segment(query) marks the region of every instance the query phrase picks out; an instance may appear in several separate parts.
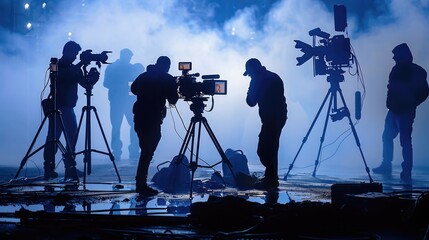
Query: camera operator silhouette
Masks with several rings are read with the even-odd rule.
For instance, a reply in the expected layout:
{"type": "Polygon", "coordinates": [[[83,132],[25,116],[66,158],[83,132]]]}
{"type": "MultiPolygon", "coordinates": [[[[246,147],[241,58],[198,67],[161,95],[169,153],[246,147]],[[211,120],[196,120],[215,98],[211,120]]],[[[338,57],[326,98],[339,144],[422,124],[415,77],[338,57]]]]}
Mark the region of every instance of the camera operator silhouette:
{"type": "Polygon", "coordinates": [[[265,173],[263,178],[256,182],[255,187],[262,189],[275,189],[279,186],[278,177],[278,153],[280,136],[287,119],[287,108],[286,99],[284,95],[284,88],[282,79],[276,74],[266,69],[257,58],[251,58],[246,62],[244,76],[250,76],[251,79],[247,94],[246,101],[249,106],[253,107],[258,104],[259,110],[259,114],[262,124],[259,136],[259,140],[257,149],[257,153],[261,162],[265,168],[265,173]]]}
{"type": "Polygon", "coordinates": [[[113,154],[116,160],[121,160],[122,148],[123,144],[120,137],[120,131],[124,116],[130,126],[130,130],[129,134],[130,138],[130,143],[128,147],[129,153],[129,159],[137,160],[139,156],[139,148],[137,136],[133,128],[133,124],[132,106],[135,101],[135,96],[129,94],[130,88],[129,83],[133,81],[138,75],[144,71],[143,65],[137,63],[132,65],[130,62],[133,55],[131,50],[127,48],[120,50],[120,58],[111,64],[107,66],[104,79],[103,86],[108,89],[108,98],[110,102],[110,119],[112,127],[111,136],[111,142],[113,154]]]}
{"type": "Polygon", "coordinates": [[[394,60],[396,64],[392,69],[389,75],[386,105],[388,110],[385,120],[384,131],[382,136],[383,144],[383,159],[381,165],[373,170],[374,173],[389,176],[392,174],[392,164],[394,148],[393,140],[400,134],[400,144],[402,147],[402,155],[403,159],[402,166],[402,171],[399,177],[403,183],[409,184],[412,180],[413,154],[412,143],[412,135],[413,125],[416,114],[416,107],[425,101],[429,94],[429,90],[427,80],[427,72],[421,67],[413,62],[413,57],[411,51],[406,43],[402,43],[392,50],[394,60]]]}
{"type": "MultiPolygon", "coordinates": [[[[68,41],[63,48],[62,56],[58,61],[58,73],[56,83],[56,92],[57,108],[61,113],[64,126],[65,135],[67,135],[68,139],[63,161],[64,161],[65,172],[64,181],[70,180],[74,181],[78,180],[78,173],[83,174],[76,169],[76,163],[74,155],[75,148],[74,144],[76,140],[77,128],[76,116],[74,111],[78,98],[78,84],[84,87],[86,86],[86,80],[81,68],[83,63],[81,62],[75,65],[73,63],[76,59],[78,54],[82,50],[79,44],[73,41],[68,41]]],[[[58,147],[52,139],[59,139],[63,131],[58,115],[51,115],[49,118],[48,132],[44,152],[44,179],[57,178],[58,174],[55,170],[55,155],[58,149],[58,147]],[[57,118],[55,122],[53,116],[57,118]]]]}
{"type": "Polygon", "coordinates": [[[134,118],[134,128],[139,139],[139,144],[141,152],[136,175],[136,192],[143,195],[156,195],[158,191],[149,187],[147,184],[148,169],[155,151],[161,138],[161,126],[166,113],[166,100],[173,105],[178,101],[177,84],[174,77],[168,73],[171,63],[170,59],[165,56],[160,56],[155,65],[147,67],[147,71],[138,76],[131,86],[131,90],[133,94],[137,95],[137,100],[134,104],[133,108],[134,118]]]}

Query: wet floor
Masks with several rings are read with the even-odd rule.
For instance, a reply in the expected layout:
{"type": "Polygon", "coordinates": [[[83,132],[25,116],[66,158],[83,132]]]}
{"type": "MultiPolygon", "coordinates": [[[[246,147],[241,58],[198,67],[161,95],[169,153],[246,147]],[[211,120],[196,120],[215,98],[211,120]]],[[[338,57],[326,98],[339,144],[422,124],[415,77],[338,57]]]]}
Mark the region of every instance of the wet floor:
{"type": "MultiPolygon", "coordinates": [[[[0,223],[21,223],[23,214],[25,219],[35,213],[80,214],[103,216],[130,217],[135,216],[178,217],[185,217],[190,215],[192,206],[198,203],[204,203],[213,197],[224,197],[231,196],[240,198],[252,203],[271,206],[305,202],[332,203],[332,186],[339,184],[362,184],[369,183],[369,178],[365,171],[357,173],[333,172],[325,171],[321,174],[313,177],[311,173],[291,173],[286,180],[281,179],[278,191],[268,191],[249,188],[244,189],[224,186],[213,185],[210,180],[214,170],[197,169],[192,190],[179,193],[160,193],[156,196],[146,197],[135,194],[135,163],[122,161],[116,164],[121,181],[110,163],[94,165],[91,175],[81,178],[79,184],[67,184],[63,182],[61,176],[57,179],[46,181],[40,176],[41,172],[36,168],[24,168],[18,178],[14,178],[17,168],[9,168],[5,167],[0,170],[1,178],[0,223]]],[[[381,185],[384,196],[397,196],[413,200],[417,199],[420,194],[429,191],[429,180],[426,175],[427,169],[415,170],[412,184],[401,184],[395,171],[392,177],[387,179],[377,175],[371,175],[374,183],[381,185]]],[[[254,175],[261,175],[260,166],[250,166],[254,175]]],[[[157,170],[153,168],[149,171],[153,174],[157,170]]]]}

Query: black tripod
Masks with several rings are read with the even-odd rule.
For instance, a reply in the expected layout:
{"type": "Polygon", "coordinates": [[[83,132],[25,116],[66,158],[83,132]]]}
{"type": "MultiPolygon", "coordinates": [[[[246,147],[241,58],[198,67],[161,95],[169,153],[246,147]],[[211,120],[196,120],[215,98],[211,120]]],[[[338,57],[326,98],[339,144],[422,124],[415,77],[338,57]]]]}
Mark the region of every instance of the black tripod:
{"type": "MultiPolygon", "coordinates": [[[[92,94],[93,84],[89,83],[85,88],[86,92],[85,91],[86,99],[86,106],[82,107],[82,112],[78,126],[75,147],[77,142],[84,115],[86,114],[86,120],[85,143],[85,149],[79,152],[76,152],[76,155],[83,153],[84,157],[84,189],[86,182],[86,175],[90,175],[92,171],[91,165],[92,161],[91,153],[96,152],[102,154],[108,155],[114,167],[119,182],[122,182],[116,166],[114,157],[108,144],[108,142],[103,129],[98,115],[97,110],[94,106],[91,106],[91,98],[92,94]],[[107,152],[99,151],[101,150],[92,149],[91,134],[91,110],[93,111],[96,117],[98,125],[101,131],[107,150],[107,152]]],[[[84,69],[84,73],[87,79],[89,74],[84,69]]],[[[94,80],[96,81],[89,80],[88,82],[95,82],[99,79],[94,80]]],[[[92,68],[91,71],[92,71],[96,68],[92,68]]]]}
{"type": "Polygon", "coordinates": [[[330,96],[329,106],[328,104],[327,114],[325,119],[323,131],[318,151],[317,159],[315,160],[315,164],[312,176],[315,177],[317,168],[319,163],[320,155],[326,132],[328,120],[330,115],[333,121],[341,120],[342,118],[347,117],[357,145],[360,151],[361,156],[365,166],[365,169],[368,175],[370,183],[374,182],[371,175],[361,148],[360,142],[356,131],[351,119],[349,110],[346,105],[345,100],[340,87],[338,83],[344,80],[344,76],[339,72],[332,72],[327,78],[327,80],[330,84],[330,88],[327,93],[324,99],[322,104],[317,113],[306,135],[303,140],[301,145],[292,162],[289,167],[288,171],[283,179],[286,180],[304,144],[307,140],[309,135],[327,100],[330,96]],[[338,108],[337,103],[337,95],[338,93],[343,104],[343,108],[338,108]],[[333,113],[334,114],[330,114],[331,108],[333,113]]]}
{"type": "Polygon", "coordinates": [[[178,157],[179,155],[178,163],[180,163],[185,155],[185,152],[188,147],[190,141],[192,140],[191,150],[190,157],[189,166],[191,171],[190,198],[192,198],[193,186],[193,181],[195,172],[198,167],[208,168],[212,168],[219,164],[223,162],[227,164],[231,173],[235,179],[234,173],[232,170],[232,166],[229,160],[226,156],[214,134],[208,123],[206,118],[202,114],[205,106],[203,102],[208,99],[204,97],[194,97],[191,99],[192,103],[190,107],[194,114],[192,118],[185,137],[184,139],[178,157]],[[200,142],[201,132],[201,124],[203,124],[207,132],[214,144],[217,150],[220,155],[222,160],[210,166],[206,166],[198,165],[199,153],[200,142]],[[198,129],[197,142],[195,143],[195,129],[196,123],[198,123],[198,129]],[[194,154],[194,150],[196,151],[195,158],[193,161],[194,154]],[[194,144],[196,144],[196,150],[194,148],[194,144]]]}
{"type": "Polygon", "coordinates": [[[44,105],[44,113],[45,115],[40,126],[39,127],[35,136],[34,137],[26,154],[22,160],[19,168],[14,178],[15,179],[18,177],[22,169],[25,165],[28,159],[35,154],[46,147],[49,144],[54,144],[56,145],[52,148],[54,157],[58,146],[64,158],[66,157],[70,157],[74,159],[75,155],[72,150],[67,134],[61,113],[57,108],[56,89],[57,78],[58,72],[58,58],[51,58],[50,65],[50,98],[44,100],[46,104],[41,104],[44,105]],[[43,145],[33,151],[32,150],[39,135],[45,123],[48,117],[52,123],[50,125],[52,133],[52,138],[43,145]],[[57,125],[57,118],[59,119],[61,126],[62,133],[64,133],[64,138],[66,142],[66,147],[61,143],[57,137],[56,131],[57,125]],[[71,156],[64,156],[68,153],[71,156]]]}

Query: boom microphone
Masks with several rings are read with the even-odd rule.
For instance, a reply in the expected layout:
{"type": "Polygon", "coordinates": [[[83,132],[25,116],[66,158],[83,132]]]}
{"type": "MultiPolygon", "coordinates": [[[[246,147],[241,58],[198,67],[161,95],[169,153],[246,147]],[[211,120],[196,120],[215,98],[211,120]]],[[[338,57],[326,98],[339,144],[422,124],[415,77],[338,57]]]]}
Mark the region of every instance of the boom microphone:
{"type": "Polygon", "coordinates": [[[355,116],[356,120],[360,120],[361,116],[361,107],[362,109],[361,102],[361,93],[360,91],[356,91],[355,94],[355,116]]]}

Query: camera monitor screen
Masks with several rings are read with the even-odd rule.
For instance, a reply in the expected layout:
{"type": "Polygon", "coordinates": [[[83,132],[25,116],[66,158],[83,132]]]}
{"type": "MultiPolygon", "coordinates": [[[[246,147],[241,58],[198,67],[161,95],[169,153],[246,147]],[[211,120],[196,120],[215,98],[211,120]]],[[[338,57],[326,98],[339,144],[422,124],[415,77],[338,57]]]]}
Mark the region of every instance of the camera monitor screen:
{"type": "Polygon", "coordinates": [[[215,84],[215,94],[218,95],[218,94],[221,95],[226,95],[227,93],[227,81],[225,80],[214,80],[215,84]]]}
{"type": "Polygon", "coordinates": [[[179,62],[178,69],[183,71],[184,70],[192,70],[192,62],[179,62]]]}

